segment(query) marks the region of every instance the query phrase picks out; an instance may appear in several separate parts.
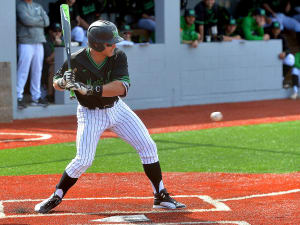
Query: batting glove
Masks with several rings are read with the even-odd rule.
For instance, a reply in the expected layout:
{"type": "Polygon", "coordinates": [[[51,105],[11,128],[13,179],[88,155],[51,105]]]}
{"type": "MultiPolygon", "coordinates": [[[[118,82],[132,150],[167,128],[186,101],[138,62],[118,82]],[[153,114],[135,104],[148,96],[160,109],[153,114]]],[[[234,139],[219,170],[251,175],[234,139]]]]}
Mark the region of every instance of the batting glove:
{"type": "Polygon", "coordinates": [[[73,86],[74,88],[75,78],[75,74],[77,70],[76,67],[74,70],[66,71],[64,73],[63,78],[66,83],[65,85],[65,89],[70,90],[73,86]]]}
{"type": "Polygon", "coordinates": [[[66,88],[66,84],[67,84],[63,77],[58,79],[57,80],[57,85],[60,87],[58,88],[65,89],[66,88]]]}
{"type": "Polygon", "coordinates": [[[75,82],[71,88],[69,89],[71,90],[78,91],[80,94],[85,95],[95,95],[102,96],[103,88],[103,86],[99,85],[95,86],[89,85],[79,82],[75,82]]]}

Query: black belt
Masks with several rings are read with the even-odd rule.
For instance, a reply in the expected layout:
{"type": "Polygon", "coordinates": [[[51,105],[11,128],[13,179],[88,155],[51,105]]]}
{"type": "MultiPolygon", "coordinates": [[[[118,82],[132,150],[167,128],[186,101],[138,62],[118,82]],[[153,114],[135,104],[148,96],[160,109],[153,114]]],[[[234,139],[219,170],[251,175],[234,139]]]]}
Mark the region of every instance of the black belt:
{"type": "Polygon", "coordinates": [[[92,110],[99,109],[103,109],[112,108],[115,104],[116,103],[118,102],[118,98],[116,101],[110,104],[105,105],[101,106],[87,106],[88,109],[92,110]]]}

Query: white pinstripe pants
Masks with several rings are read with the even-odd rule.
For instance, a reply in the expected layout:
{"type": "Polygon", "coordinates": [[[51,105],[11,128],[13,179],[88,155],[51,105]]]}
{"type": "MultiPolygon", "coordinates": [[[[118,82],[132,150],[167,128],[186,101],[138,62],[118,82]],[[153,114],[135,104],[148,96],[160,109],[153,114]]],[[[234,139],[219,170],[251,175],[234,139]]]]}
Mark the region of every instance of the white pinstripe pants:
{"type": "Polygon", "coordinates": [[[69,176],[73,178],[78,178],[91,166],[95,156],[97,145],[101,135],[107,128],[114,132],[121,138],[133,146],[139,155],[143,164],[150,164],[158,161],[157,148],[155,143],[152,139],[147,129],[143,123],[135,113],[120,99],[112,108],[91,110],[78,104],[77,113],[77,120],[78,124],[76,144],[77,148],[77,153],[75,157],[66,168],[66,171],[69,176]]]}

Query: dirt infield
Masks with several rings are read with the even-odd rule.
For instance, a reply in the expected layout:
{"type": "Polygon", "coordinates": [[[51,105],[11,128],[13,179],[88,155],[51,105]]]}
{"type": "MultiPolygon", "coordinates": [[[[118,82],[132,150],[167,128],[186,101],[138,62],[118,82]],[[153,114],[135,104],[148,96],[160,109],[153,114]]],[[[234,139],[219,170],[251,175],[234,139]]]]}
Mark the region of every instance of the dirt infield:
{"type": "MultiPolygon", "coordinates": [[[[236,224],[240,225],[259,224],[273,225],[292,224],[300,224],[300,173],[278,174],[242,174],[210,173],[164,173],[164,182],[166,186],[179,201],[185,203],[188,207],[182,210],[152,210],[153,198],[150,185],[143,173],[125,173],[111,174],[104,174],[84,174],[75,186],[69,192],[63,202],[52,213],[45,215],[34,213],[33,209],[35,204],[50,195],[59,180],[60,175],[41,175],[0,177],[0,224],[157,224],[175,225],[184,224],[236,224]]],[[[282,100],[273,100],[242,103],[217,104],[136,111],[149,129],[150,133],[171,132],[219,127],[300,120],[300,101],[282,100]],[[220,122],[211,122],[208,115],[213,111],[221,111],[224,115],[224,120],[220,122]]],[[[4,149],[63,142],[75,141],[76,129],[76,116],[43,119],[19,120],[9,124],[0,124],[0,149],[4,149]]],[[[104,137],[114,137],[113,133],[105,132],[104,137]]]]}
{"type": "Polygon", "coordinates": [[[34,213],[33,209],[35,204],[52,193],[53,189],[60,177],[59,175],[41,176],[6,177],[0,180],[1,191],[0,196],[0,224],[142,224],[238,224],[242,225],[257,224],[277,225],[290,224],[300,224],[299,212],[300,208],[300,173],[282,174],[264,174],[260,175],[252,174],[196,173],[163,173],[165,183],[169,189],[175,191],[171,194],[189,207],[179,210],[152,210],[153,198],[150,192],[151,188],[143,173],[127,173],[111,174],[104,174],[84,174],[75,186],[71,189],[62,203],[50,214],[46,215],[34,213]],[[144,222],[139,222],[127,216],[134,215],[136,220],[144,218],[144,222]]]}

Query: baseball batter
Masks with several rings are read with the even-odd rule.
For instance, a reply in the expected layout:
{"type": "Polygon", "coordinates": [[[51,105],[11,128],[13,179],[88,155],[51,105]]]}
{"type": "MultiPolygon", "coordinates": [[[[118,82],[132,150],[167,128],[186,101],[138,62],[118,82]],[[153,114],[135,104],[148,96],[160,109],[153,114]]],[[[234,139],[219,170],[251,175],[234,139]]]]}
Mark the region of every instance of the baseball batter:
{"type": "Polygon", "coordinates": [[[35,206],[35,211],[41,213],[46,213],[61,203],[62,199],[70,188],[74,185],[80,176],[91,166],[94,159],[99,138],[106,129],[112,130],[121,138],[133,146],[136,150],[140,157],[145,173],[151,182],[154,194],[154,203],[153,208],[166,208],[170,209],[183,208],[186,206],[174,200],[168,193],[164,186],[156,146],[143,123],[139,118],[120,98],[126,96],[130,85],[126,53],[116,48],[116,43],[124,40],[118,35],[118,31],[115,25],[108,21],[100,20],[91,24],[88,30],[88,47],[80,50],[72,55],[71,60],[73,71],[67,71],[67,63],[65,62],[61,69],[56,74],[53,84],[55,89],[60,90],[70,89],[74,90],[79,103],[77,110],[77,141],[76,139],[77,152],[76,156],[69,164],[66,168],[53,194],[47,199],[35,206]]]}

